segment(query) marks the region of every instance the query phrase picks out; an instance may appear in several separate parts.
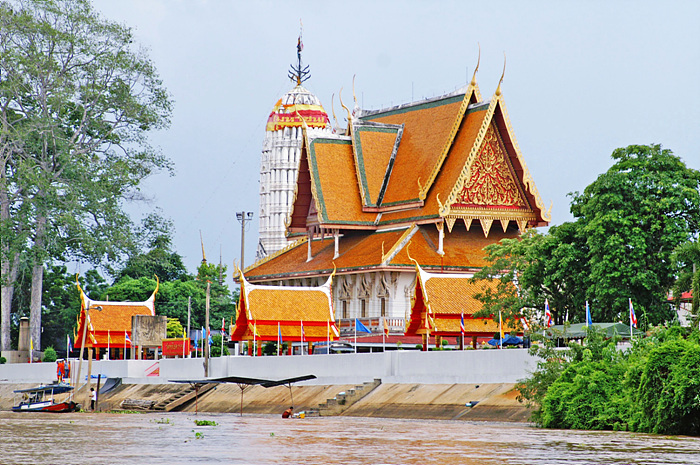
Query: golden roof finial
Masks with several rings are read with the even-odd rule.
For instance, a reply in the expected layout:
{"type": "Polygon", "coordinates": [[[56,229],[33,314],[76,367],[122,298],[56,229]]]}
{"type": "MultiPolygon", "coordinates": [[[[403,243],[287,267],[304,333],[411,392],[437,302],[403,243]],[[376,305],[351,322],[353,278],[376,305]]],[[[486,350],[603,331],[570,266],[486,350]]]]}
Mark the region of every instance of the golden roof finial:
{"type": "Polygon", "coordinates": [[[506,56],[504,51],[504,63],[502,75],[499,81],[499,83],[495,94],[497,95],[495,96],[500,96],[501,94],[501,85],[503,81],[506,67],[506,56]]]}
{"type": "Polygon", "coordinates": [[[480,43],[478,43],[478,59],[476,67],[474,71],[472,79],[470,85],[472,86],[476,86],[476,74],[478,71],[480,63],[480,43]]]}
{"type": "Polygon", "coordinates": [[[203,242],[202,233],[200,229],[200,238],[202,253],[203,258],[202,259],[202,263],[205,264],[207,263],[203,242]]]}
{"type": "Polygon", "coordinates": [[[342,100],[342,86],[339,92],[339,99],[342,107],[346,110],[347,114],[348,124],[347,133],[349,136],[351,126],[352,116],[350,111],[347,106],[345,106],[342,100]]]}
{"type": "Polygon", "coordinates": [[[336,115],[334,111],[334,94],[332,94],[332,102],[331,100],[332,113],[335,123],[335,128],[339,127],[338,121],[336,115]]]}

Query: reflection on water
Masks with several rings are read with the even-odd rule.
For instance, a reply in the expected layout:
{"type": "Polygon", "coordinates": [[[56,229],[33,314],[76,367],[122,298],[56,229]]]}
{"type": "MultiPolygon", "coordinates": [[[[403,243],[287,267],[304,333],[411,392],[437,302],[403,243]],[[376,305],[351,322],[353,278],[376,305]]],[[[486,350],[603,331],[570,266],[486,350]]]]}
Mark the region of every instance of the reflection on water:
{"type": "Polygon", "coordinates": [[[283,420],[276,416],[238,416],[231,414],[187,414],[183,413],[147,414],[54,414],[1,412],[0,417],[0,464],[183,464],[206,463],[249,464],[475,464],[483,465],[522,464],[683,464],[700,463],[700,438],[658,436],[629,433],[544,430],[520,424],[504,424],[414,420],[398,420],[337,417],[283,420]],[[216,421],[218,426],[195,426],[194,419],[216,421]]]}

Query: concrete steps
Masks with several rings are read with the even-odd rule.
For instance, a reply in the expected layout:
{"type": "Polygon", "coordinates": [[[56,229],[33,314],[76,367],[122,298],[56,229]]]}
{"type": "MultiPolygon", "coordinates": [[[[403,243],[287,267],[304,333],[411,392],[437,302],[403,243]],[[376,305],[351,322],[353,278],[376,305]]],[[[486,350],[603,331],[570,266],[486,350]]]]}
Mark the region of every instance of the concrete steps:
{"type": "Polygon", "coordinates": [[[158,411],[172,411],[192,400],[216,388],[216,384],[212,383],[202,384],[197,386],[198,392],[196,392],[195,386],[191,386],[157,403],[150,409],[158,411]]]}
{"type": "Polygon", "coordinates": [[[307,416],[335,416],[340,415],[354,404],[369,394],[381,384],[381,379],[375,379],[371,382],[366,382],[361,385],[355,386],[355,388],[339,393],[333,398],[327,400],[324,404],[319,404],[319,408],[307,410],[307,416]]]}

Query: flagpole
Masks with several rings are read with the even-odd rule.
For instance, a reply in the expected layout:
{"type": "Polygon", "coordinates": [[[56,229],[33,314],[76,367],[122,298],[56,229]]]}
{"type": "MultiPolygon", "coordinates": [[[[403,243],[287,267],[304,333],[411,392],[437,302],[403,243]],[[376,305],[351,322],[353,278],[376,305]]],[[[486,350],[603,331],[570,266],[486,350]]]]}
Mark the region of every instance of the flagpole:
{"type": "MultiPolygon", "coordinates": [[[[382,328],[383,342],[383,351],[381,352],[386,352],[385,341],[386,336],[386,332],[384,328],[382,328]]],[[[383,321],[385,325],[386,324],[385,317],[383,317],[383,321]]]]}
{"type": "Polygon", "coordinates": [[[630,328],[630,341],[632,340],[633,336],[633,319],[635,320],[634,323],[634,327],[636,327],[636,316],[634,313],[634,311],[632,303],[631,298],[629,298],[629,308],[630,328]]]}
{"type": "Polygon", "coordinates": [[[222,325],[221,344],[221,351],[220,356],[222,357],[224,356],[223,351],[224,334],[225,328],[225,318],[222,318],[222,325]]]}
{"type": "Polygon", "coordinates": [[[357,319],[355,319],[354,332],[354,353],[357,353],[357,319]]]}
{"type": "Polygon", "coordinates": [[[502,349],[503,338],[502,321],[501,312],[499,309],[499,337],[500,335],[499,342],[499,349],[502,349]]]}
{"type": "Polygon", "coordinates": [[[110,358],[110,349],[111,335],[110,330],[108,330],[108,334],[107,349],[107,359],[109,362],[110,358]]]}
{"type": "Polygon", "coordinates": [[[327,320],[327,353],[330,354],[330,322],[331,321],[327,320]]]}

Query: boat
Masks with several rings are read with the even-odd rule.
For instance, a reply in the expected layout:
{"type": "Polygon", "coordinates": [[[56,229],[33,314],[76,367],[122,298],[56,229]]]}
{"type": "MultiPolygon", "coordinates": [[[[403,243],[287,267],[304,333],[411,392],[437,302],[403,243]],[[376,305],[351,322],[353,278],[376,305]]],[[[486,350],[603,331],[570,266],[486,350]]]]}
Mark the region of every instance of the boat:
{"type": "Polygon", "coordinates": [[[12,407],[12,411],[19,412],[53,412],[57,413],[66,412],[72,412],[77,410],[77,404],[72,400],[72,396],[60,402],[55,397],[73,392],[74,387],[67,384],[57,383],[58,384],[43,385],[33,388],[17,390],[13,391],[16,398],[19,397],[18,402],[12,407]]]}

